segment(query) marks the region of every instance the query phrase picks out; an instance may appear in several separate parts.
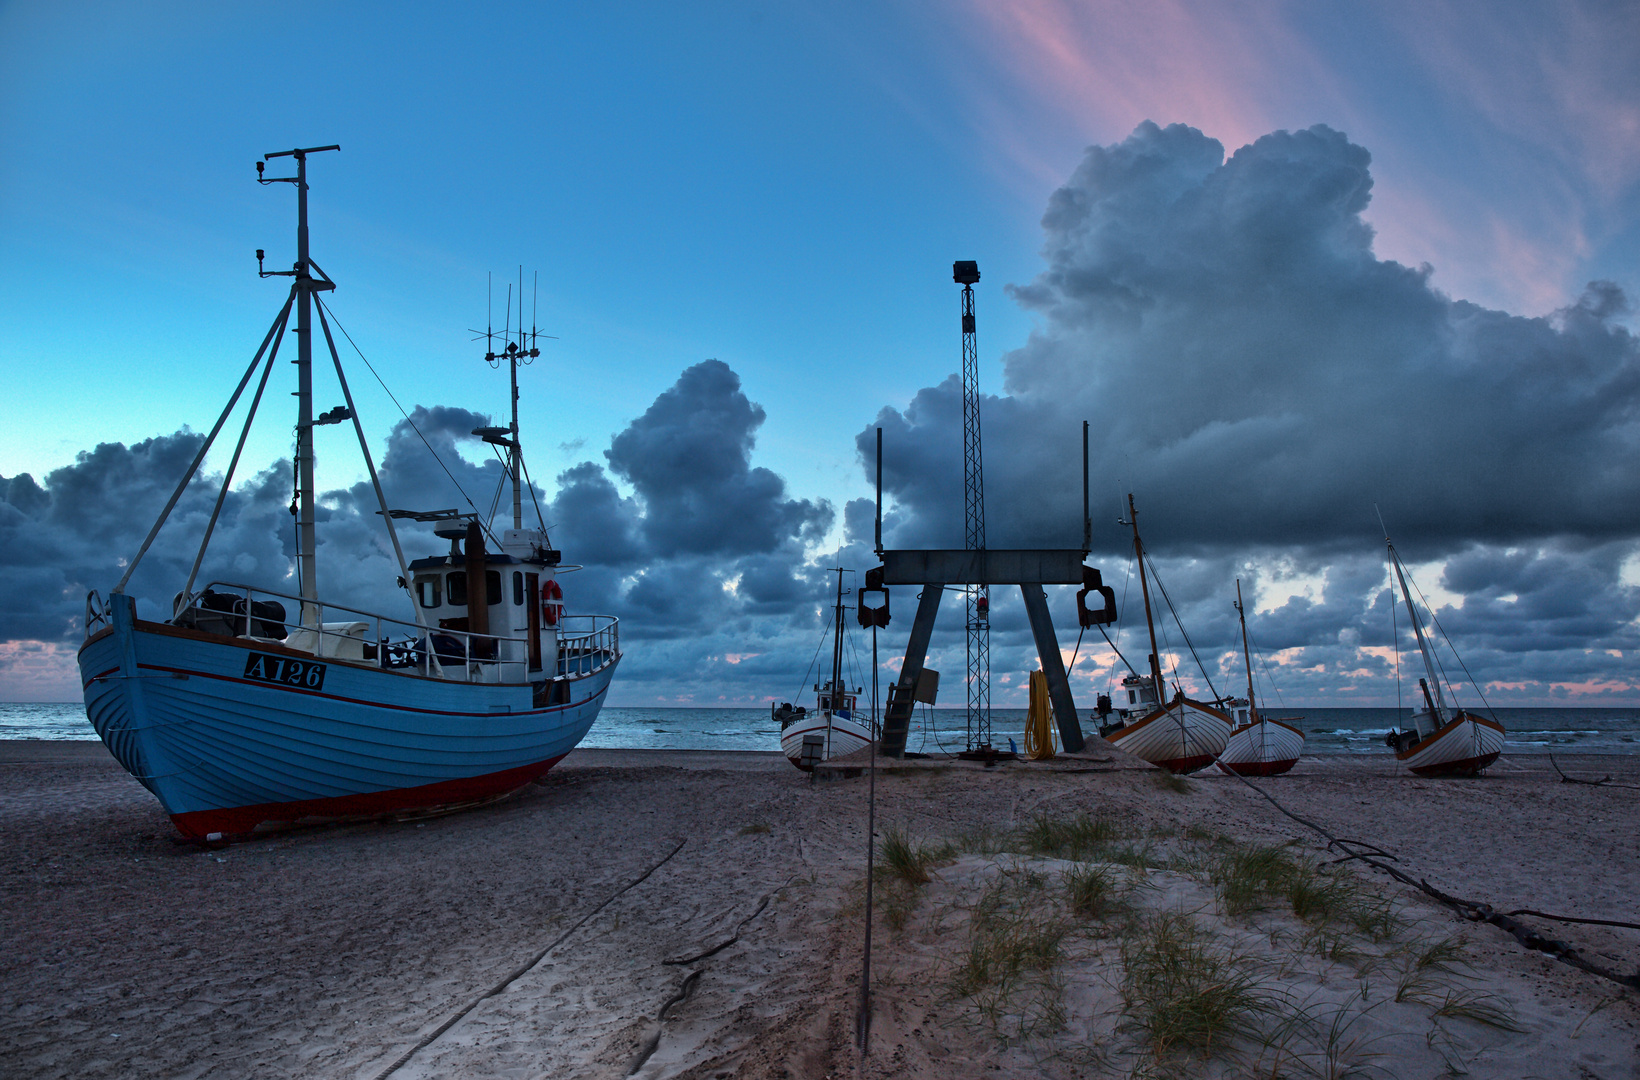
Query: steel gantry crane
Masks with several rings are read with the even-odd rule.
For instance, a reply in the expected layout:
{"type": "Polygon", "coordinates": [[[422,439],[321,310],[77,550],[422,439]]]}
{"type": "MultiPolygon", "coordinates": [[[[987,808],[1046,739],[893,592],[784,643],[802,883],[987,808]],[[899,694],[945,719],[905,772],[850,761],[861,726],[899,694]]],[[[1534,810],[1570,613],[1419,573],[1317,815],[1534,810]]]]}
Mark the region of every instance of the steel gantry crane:
{"type": "MultiPolygon", "coordinates": [[[[953,280],[962,286],[961,303],[965,524],[965,549],[982,553],[986,548],[976,326],[973,285],[981,279],[976,261],[956,261],[953,265],[953,280]]],[[[989,625],[989,601],[987,584],[971,584],[965,587],[967,732],[968,750],[988,750],[992,745],[990,698],[989,625]]]]}

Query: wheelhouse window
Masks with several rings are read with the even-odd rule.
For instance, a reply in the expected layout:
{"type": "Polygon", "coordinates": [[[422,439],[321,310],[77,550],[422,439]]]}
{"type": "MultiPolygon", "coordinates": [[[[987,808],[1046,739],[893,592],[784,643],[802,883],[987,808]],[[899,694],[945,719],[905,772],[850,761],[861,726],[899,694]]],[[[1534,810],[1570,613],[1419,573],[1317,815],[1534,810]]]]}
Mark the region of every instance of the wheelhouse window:
{"type": "Polygon", "coordinates": [[[514,607],[522,607],[525,602],[524,575],[519,571],[514,571],[512,574],[513,602],[514,607]]]}
{"type": "Polygon", "coordinates": [[[416,586],[419,602],[423,608],[435,608],[440,606],[440,584],[438,576],[429,576],[416,579],[416,586]]]}
{"type": "MultiPolygon", "coordinates": [[[[446,574],[446,591],[450,604],[454,606],[464,606],[468,604],[467,587],[467,575],[463,570],[446,574]]],[[[495,570],[486,571],[486,603],[490,605],[500,604],[502,600],[502,586],[500,572],[495,570]]]]}

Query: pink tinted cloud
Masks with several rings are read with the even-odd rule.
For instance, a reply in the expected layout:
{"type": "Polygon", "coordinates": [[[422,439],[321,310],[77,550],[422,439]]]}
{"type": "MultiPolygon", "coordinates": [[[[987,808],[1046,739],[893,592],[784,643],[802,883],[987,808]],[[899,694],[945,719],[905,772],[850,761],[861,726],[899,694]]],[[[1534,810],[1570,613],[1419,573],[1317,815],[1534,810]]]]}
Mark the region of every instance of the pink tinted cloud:
{"type": "Polygon", "coordinates": [[[973,130],[1022,197],[1036,197],[1062,183],[1083,144],[1118,142],[1141,120],[1190,123],[1223,143],[1228,153],[1272,130],[1323,122],[1340,128],[1374,153],[1379,184],[1368,217],[1379,232],[1378,254],[1411,265],[1431,263],[1445,292],[1486,305],[1538,315],[1570,302],[1581,289],[1584,263],[1627,224],[1618,214],[1640,180],[1640,6],[1557,2],[1497,9],[1448,3],[1388,4],[1379,12],[1441,95],[1422,109],[1406,107],[1398,74],[1355,63],[1353,76],[1303,30],[1284,3],[1250,5],[1168,0],[1144,4],[1018,0],[950,7],[946,28],[966,43],[952,79],[966,96],[973,130]],[[1460,169],[1419,156],[1431,124],[1445,122],[1484,132],[1485,158],[1460,169]]]}

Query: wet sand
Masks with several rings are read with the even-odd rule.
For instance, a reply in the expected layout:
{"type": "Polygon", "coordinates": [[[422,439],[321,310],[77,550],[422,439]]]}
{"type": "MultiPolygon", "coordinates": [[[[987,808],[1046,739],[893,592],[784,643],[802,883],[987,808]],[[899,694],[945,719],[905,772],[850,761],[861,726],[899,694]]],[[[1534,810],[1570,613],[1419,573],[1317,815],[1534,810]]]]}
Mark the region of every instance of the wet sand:
{"type": "MultiPolygon", "coordinates": [[[[942,865],[901,930],[876,925],[874,1041],[862,1066],[852,1045],[859,972],[867,778],[810,783],[775,753],[581,750],[513,799],[451,816],[317,828],[207,851],[179,843],[157,803],[95,743],[0,743],[0,988],[0,1075],[42,1077],[700,1077],[1132,1075],[1111,984],[1112,953],[1094,941],[1065,954],[1063,1027],[1035,1039],[1001,1038],[975,1002],[950,989],[976,887],[1019,868],[1013,857],[965,853],[942,865]]],[[[1399,774],[1388,758],[1304,759],[1291,775],[1260,783],[1293,811],[1394,853],[1405,872],[1493,905],[1639,922],[1636,789],[1562,784],[1544,757],[1507,757],[1482,780],[1432,781],[1399,774]]],[[[879,836],[893,826],[924,842],[1084,813],[1116,818],[1149,837],[1222,834],[1253,843],[1294,841],[1318,853],[1315,837],[1233,778],[1194,778],[1175,791],[1144,765],[1110,751],[991,769],[945,761],[912,761],[877,774],[879,836]]],[[[1454,1061],[1474,1076],[1631,1077],[1640,1073],[1637,995],[1578,972],[1381,878],[1366,877],[1425,936],[1463,935],[1472,984],[1508,1004],[1516,1032],[1455,1020],[1425,1032],[1385,1030],[1361,1063],[1387,1076],[1436,1075],[1431,1062],[1454,1061]]],[[[1640,963],[1640,931],[1542,924],[1543,929],[1626,971],[1640,963]]],[[[1254,923],[1219,919],[1183,876],[1149,873],[1146,896],[1171,897],[1245,936],[1254,923]]],[[[1560,757],[1571,774],[1640,785],[1633,757],[1560,757]]],[[[1317,1001],[1367,975],[1331,968],[1292,975],[1317,1001]]],[[[1391,1030],[1411,1024],[1398,1005],[1364,1021],[1391,1030]]],[[[1187,1075],[1235,1075],[1220,1064],[1176,1065],[1187,1075]]]]}

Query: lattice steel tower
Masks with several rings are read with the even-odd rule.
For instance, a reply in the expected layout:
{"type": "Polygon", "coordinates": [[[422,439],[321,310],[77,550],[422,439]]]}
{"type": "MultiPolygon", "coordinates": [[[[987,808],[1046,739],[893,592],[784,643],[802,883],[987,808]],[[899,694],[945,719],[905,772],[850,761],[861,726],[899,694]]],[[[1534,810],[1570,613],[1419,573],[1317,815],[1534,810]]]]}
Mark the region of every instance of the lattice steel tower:
{"type": "MultiPolygon", "coordinates": [[[[986,550],[977,349],[973,285],[981,279],[976,261],[956,261],[953,266],[953,281],[962,285],[963,421],[965,500],[965,547],[973,552],[986,550]]],[[[965,588],[967,659],[967,723],[968,749],[990,748],[992,740],[990,698],[988,587],[972,585],[965,588]]]]}

